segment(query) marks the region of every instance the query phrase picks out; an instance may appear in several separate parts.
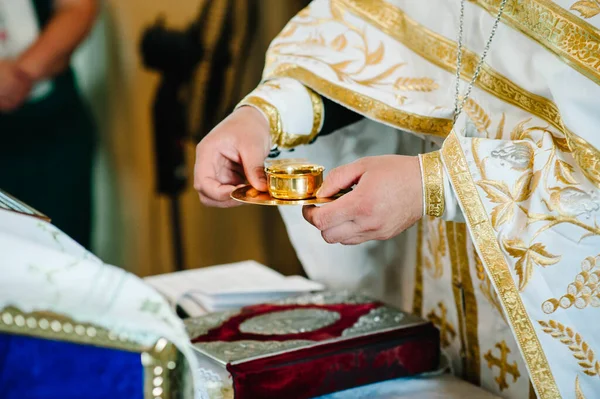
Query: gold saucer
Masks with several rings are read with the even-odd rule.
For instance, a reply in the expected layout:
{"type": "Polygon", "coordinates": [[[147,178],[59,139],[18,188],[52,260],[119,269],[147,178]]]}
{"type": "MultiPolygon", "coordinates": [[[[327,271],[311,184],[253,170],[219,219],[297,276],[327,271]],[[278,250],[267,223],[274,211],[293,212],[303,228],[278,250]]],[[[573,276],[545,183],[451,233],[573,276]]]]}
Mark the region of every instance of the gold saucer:
{"type": "Polygon", "coordinates": [[[250,185],[246,185],[235,190],[231,193],[231,198],[237,201],[248,204],[254,204],[271,206],[290,205],[301,205],[322,204],[331,202],[345,194],[347,192],[341,192],[332,197],[328,198],[291,199],[289,200],[277,199],[273,197],[267,192],[261,192],[257,190],[250,185]]]}

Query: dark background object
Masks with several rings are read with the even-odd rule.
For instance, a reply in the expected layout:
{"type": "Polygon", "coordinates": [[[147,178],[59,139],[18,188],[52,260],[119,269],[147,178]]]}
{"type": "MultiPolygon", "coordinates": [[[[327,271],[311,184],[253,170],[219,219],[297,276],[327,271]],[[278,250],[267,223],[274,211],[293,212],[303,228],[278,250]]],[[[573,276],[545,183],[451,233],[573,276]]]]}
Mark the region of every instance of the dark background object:
{"type": "Polygon", "coordinates": [[[141,41],[141,53],[145,67],[159,73],[161,78],[155,97],[152,112],[155,158],[156,188],[158,194],[168,196],[171,202],[173,239],[176,269],[181,271],[185,266],[182,244],[178,197],[186,187],[188,179],[186,171],[185,146],[187,140],[199,141],[231,111],[240,98],[238,81],[255,31],[256,11],[256,0],[240,3],[235,0],[213,0],[202,2],[196,19],[185,30],[168,29],[164,17],[160,18],[143,33],[141,41]],[[197,124],[191,123],[196,118],[197,124]]]}

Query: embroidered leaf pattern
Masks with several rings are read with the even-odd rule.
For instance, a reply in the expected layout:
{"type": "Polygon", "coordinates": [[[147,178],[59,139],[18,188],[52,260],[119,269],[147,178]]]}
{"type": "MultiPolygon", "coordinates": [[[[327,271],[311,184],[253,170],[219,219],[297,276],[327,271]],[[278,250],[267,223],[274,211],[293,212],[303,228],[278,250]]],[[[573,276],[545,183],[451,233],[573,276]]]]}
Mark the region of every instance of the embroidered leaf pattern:
{"type": "Polygon", "coordinates": [[[333,2],[330,2],[330,11],[334,20],[338,20],[339,21],[343,20],[342,10],[340,4],[338,4],[338,2],[331,1],[333,2]]]}
{"type": "Polygon", "coordinates": [[[366,79],[362,80],[354,80],[359,84],[367,86],[375,86],[373,85],[384,83],[385,79],[387,78],[395,72],[394,71],[405,64],[400,63],[392,66],[381,73],[371,78],[366,79]]]}
{"type": "Polygon", "coordinates": [[[280,33],[280,37],[284,38],[291,37],[296,31],[298,27],[298,25],[293,23],[291,23],[280,33]]]}
{"type": "Polygon", "coordinates": [[[347,74],[345,70],[351,64],[352,64],[353,60],[345,60],[347,61],[343,61],[333,64],[330,65],[333,70],[336,74],[337,78],[341,81],[343,81],[347,74]]]}
{"type": "Polygon", "coordinates": [[[564,152],[571,152],[571,151],[566,138],[562,137],[558,137],[554,135],[552,135],[553,144],[561,151],[564,152]]]}
{"type": "Polygon", "coordinates": [[[530,173],[525,173],[518,179],[515,185],[514,196],[516,202],[520,202],[524,201],[530,197],[533,190],[532,189],[531,184],[534,178],[534,174],[530,173]]]}
{"type": "Polygon", "coordinates": [[[492,220],[492,224],[496,229],[503,224],[511,220],[514,215],[514,201],[509,189],[505,183],[487,180],[485,180],[477,183],[485,192],[490,201],[499,205],[495,206],[491,213],[492,220]]]}
{"type": "Polygon", "coordinates": [[[473,122],[480,133],[486,133],[488,128],[491,123],[491,119],[482,107],[473,100],[474,99],[468,98],[465,104],[464,109],[467,114],[473,122]]]}
{"type": "Polygon", "coordinates": [[[589,376],[600,376],[600,361],[597,360],[594,352],[580,334],[575,332],[572,328],[567,327],[560,323],[554,320],[549,320],[548,322],[538,321],[543,331],[567,346],[576,360],[578,365],[582,368],[584,373],[589,376]]]}
{"type": "Polygon", "coordinates": [[[341,51],[345,49],[348,43],[345,34],[339,34],[330,44],[333,49],[337,51],[341,51]]]}
{"type": "Polygon", "coordinates": [[[523,121],[516,125],[514,129],[512,131],[510,137],[511,140],[521,140],[526,131],[525,126],[531,119],[532,118],[530,118],[523,121]]]}
{"type": "Polygon", "coordinates": [[[505,223],[512,221],[517,203],[525,201],[530,197],[540,180],[541,172],[533,173],[524,173],[517,181],[511,193],[509,188],[505,182],[501,182],[490,180],[483,180],[476,183],[485,191],[487,197],[491,202],[499,205],[495,206],[491,213],[492,223],[493,227],[497,229],[505,223]]]}
{"type": "Polygon", "coordinates": [[[433,79],[429,78],[417,78],[405,77],[401,77],[396,80],[394,87],[395,89],[401,91],[417,91],[428,92],[436,90],[439,86],[433,79]]]}
{"type": "Polygon", "coordinates": [[[579,12],[581,17],[588,19],[594,17],[600,13],[600,3],[596,0],[580,0],[573,4],[570,9],[579,12]]]}
{"type": "Polygon", "coordinates": [[[514,239],[504,239],[502,242],[504,248],[511,257],[518,259],[515,265],[515,270],[519,279],[519,290],[523,291],[531,278],[533,271],[535,265],[545,267],[553,265],[560,261],[561,256],[554,255],[548,252],[543,244],[536,243],[528,247],[520,238],[514,239]]]}
{"type": "Polygon", "coordinates": [[[572,175],[574,168],[569,164],[563,160],[557,159],[555,163],[554,173],[557,180],[563,183],[568,185],[577,184],[577,182],[572,175]]]}
{"type": "Polygon", "coordinates": [[[385,52],[383,42],[380,42],[380,43],[377,49],[373,52],[368,54],[366,58],[366,64],[369,65],[375,65],[381,62],[383,59],[385,52]]]}
{"type": "Polygon", "coordinates": [[[576,394],[576,399],[586,399],[581,388],[579,381],[579,376],[577,376],[576,379],[576,388],[575,386],[576,394]]]}
{"type": "Polygon", "coordinates": [[[496,132],[495,139],[498,140],[502,139],[502,138],[504,134],[505,119],[506,117],[505,113],[503,111],[501,119],[498,125],[496,132]]]}

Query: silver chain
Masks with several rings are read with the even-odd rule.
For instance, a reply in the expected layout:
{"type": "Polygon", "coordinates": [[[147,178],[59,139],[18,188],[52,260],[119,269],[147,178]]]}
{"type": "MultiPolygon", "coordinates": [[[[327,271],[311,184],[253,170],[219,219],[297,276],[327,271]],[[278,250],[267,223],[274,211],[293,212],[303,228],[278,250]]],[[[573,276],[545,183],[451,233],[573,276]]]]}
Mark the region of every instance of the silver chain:
{"type": "Polygon", "coordinates": [[[477,79],[494,37],[506,4],[508,0],[502,0],[500,7],[492,28],[490,36],[488,39],[474,73],[472,78],[468,85],[464,96],[460,99],[460,80],[462,64],[462,46],[464,19],[464,10],[465,0],[461,0],[459,27],[458,45],[457,56],[456,79],[455,105],[454,112],[454,122],[455,124],[472,90],[474,84],[477,79]]]}

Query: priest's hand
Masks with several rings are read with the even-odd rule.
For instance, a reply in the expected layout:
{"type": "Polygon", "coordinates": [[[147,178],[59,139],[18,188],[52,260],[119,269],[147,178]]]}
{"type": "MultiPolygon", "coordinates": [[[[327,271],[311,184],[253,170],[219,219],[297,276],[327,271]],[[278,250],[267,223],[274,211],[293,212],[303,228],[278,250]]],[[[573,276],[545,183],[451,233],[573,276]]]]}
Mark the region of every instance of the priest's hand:
{"type": "Polygon", "coordinates": [[[353,163],[333,169],[326,177],[317,197],[331,197],[341,190],[349,188],[356,184],[353,190],[335,201],[319,207],[313,206],[305,206],[302,211],[305,219],[320,230],[325,242],[353,245],[372,240],[383,240],[392,238],[408,228],[421,218],[423,206],[421,174],[418,157],[393,155],[362,158],[353,163]]]}
{"type": "Polygon", "coordinates": [[[264,116],[254,108],[246,106],[239,108],[217,126],[199,143],[196,149],[196,158],[194,174],[194,186],[200,197],[201,201],[204,205],[218,207],[232,207],[239,204],[231,199],[230,195],[233,190],[247,181],[255,188],[260,191],[267,191],[266,178],[264,171],[264,162],[270,151],[270,132],[268,122],[264,116]]]}
{"type": "Polygon", "coordinates": [[[14,110],[21,106],[26,100],[32,88],[32,80],[22,71],[19,68],[15,62],[10,60],[0,60],[0,112],[9,112],[14,110]]]}

